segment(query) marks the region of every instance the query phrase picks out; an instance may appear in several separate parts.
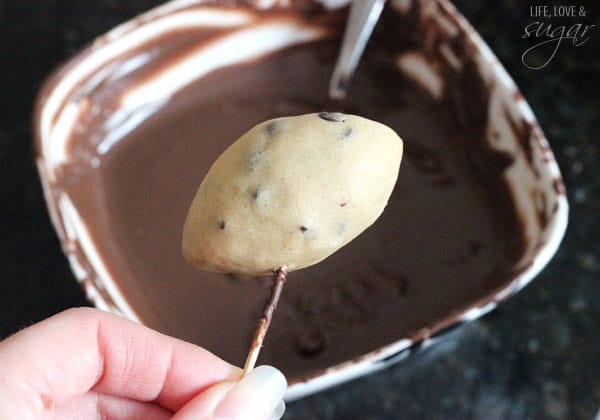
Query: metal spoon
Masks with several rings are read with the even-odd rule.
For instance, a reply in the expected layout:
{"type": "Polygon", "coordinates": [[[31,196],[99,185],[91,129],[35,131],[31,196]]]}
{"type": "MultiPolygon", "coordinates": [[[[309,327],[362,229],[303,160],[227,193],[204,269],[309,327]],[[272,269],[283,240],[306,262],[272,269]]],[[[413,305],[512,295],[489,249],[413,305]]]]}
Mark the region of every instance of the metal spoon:
{"type": "Polygon", "coordinates": [[[329,99],[338,101],[345,99],[351,78],[352,77],[373,30],[378,20],[386,0],[353,0],[340,51],[333,74],[330,81],[329,90],[329,99]]]}

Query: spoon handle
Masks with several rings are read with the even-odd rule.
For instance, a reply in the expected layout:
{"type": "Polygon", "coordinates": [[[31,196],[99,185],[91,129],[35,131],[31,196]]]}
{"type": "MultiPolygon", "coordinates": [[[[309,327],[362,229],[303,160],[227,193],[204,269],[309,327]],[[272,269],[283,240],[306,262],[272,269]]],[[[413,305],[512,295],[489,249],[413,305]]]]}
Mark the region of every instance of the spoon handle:
{"type": "Polygon", "coordinates": [[[330,99],[337,100],[345,99],[350,80],[354,72],[365,47],[378,20],[386,0],[354,0],[352,3],[349,17],[345,31],[339,56],[333,73],[330,81],[329,90],[330,99]]]}

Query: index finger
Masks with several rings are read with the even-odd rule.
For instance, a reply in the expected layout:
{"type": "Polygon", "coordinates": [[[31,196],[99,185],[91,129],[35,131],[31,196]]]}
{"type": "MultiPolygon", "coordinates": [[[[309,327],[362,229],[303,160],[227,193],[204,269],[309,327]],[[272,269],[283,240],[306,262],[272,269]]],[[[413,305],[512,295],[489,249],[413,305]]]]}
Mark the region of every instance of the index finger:
{"type": "Polygon", "coordinates": [[[41,413],[83,394],[92,388],[99,392],[142,401],[154,401],[175,412],[190,399],[207,388],[222,381],[239,379],[240,370],[200,347],[159,333],[139,324],[111,314],[90,308],[79,308],[65,311],[18,333],[0,343],[0,364],[2,364],[0,380],[0,394],[15,401],[21,401],[41,413]]]}

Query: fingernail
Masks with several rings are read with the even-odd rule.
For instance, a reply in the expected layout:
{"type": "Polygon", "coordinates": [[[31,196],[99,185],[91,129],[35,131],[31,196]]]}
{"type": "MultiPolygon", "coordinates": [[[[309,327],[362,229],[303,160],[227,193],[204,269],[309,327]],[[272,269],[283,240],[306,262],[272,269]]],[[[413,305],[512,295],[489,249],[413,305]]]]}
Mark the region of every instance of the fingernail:
{"type": "Polygon", "coordinates": [[[284,401],[282,399],[278,404],[275,410],[269,419],[270,420],[277,420],[281,419],[285,411],[286,406],[284,401]]]}
{"type": "MultiPolygon", "coordinates": [[[[268,419],[280,409],[279,404],[282,400],[287,386],[287,381],[281,372],[273,367],[269,366],[259,366],[251,371],[241,380],[229,390],[223,399],[217,406],[214,411],[215,417],[219,417],[235,419],[268,419]]],[[[285,404],[280,408],[285,409],[285,404]]]]}

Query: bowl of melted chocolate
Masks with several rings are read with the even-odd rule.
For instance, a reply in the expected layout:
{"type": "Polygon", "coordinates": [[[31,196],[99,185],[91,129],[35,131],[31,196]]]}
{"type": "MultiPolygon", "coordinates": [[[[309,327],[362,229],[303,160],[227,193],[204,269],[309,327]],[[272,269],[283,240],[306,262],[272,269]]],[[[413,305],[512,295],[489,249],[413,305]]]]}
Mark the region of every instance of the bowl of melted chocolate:
{"type": "MultiPolygon", "coordinates": [[[[160,331],[199,344],[236,365],[243,363],[271,279],[202,272],[188,265],[181,254],[181,230],[195,190],[213,162],[233,141],[255,124],[274,117],[322,111],[327,105],[328,82],[336,59],[348,11],[348,1],[172,1],[106,33],[53,74],[42,89],[35,117],[37,161],[52,219],[76,277],[96,306],[140,321],[160,331]]],[[[568,206],[558,166],[534,116],[517,87],[482,40],[450,3],[444,0],[388,1],[350,86],[344,111],[379,121],[393,128],[405,141],[405,155],[397,185],[381,218],[356,240],[320,264],[291,274],[258,363],[275,365],[285,373],[290,385],[287,398],[294,399],[391,364],[457,325],[478,318],[527,284],[556,252],[566,226],[568,206]]]]}

